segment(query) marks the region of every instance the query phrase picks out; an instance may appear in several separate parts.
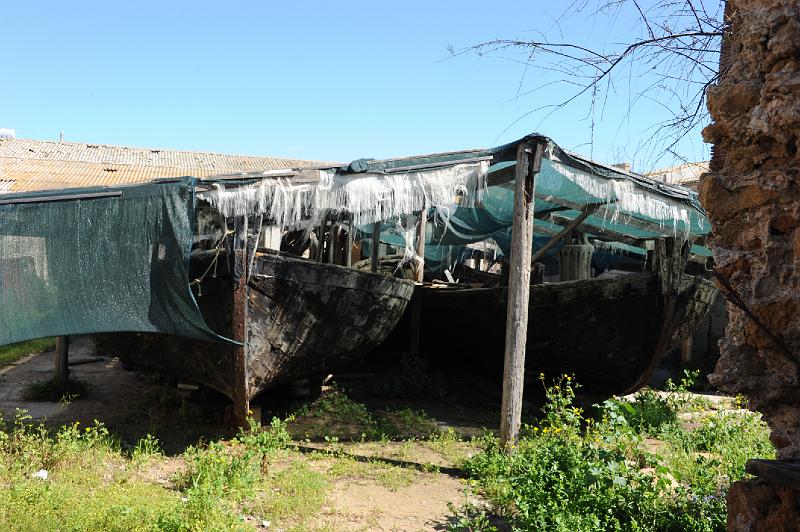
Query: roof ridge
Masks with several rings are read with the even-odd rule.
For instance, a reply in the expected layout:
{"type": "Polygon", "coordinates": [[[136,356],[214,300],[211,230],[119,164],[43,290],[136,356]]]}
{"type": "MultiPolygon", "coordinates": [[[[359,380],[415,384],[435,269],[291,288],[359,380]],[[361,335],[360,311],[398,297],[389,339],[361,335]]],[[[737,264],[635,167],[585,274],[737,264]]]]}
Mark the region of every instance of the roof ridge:
{"type": "MultiPolygon", "coordinates": [[[[323,161],[270,155],[257,155],[233,153],[224,153],[208,151],[199,151],[179,149],[120,145],[84,142],[45,140],[19,137],[12,138],[0,138],[0,147],[3,143],[16,144],[30,143],[53,148],[62,146],[66,148],[91,149],[101,148],[114,150],[160,154],[174,154],[197,155],[213,157],[230,157],[254,159],[266,159],[316,163],[323,163],[323,161]]],[[[31,159],[52,159],[47,156],[30,156],[26,154],[24,158],[31,159]]],[[[86,162],[96,162],[90,158],[86,158],[86,162]]],[[[0,157],[3,157],[2,150],[0,150],[0,157]]],[[[73,149],[73,156],[78,155],[73,149]]]]}

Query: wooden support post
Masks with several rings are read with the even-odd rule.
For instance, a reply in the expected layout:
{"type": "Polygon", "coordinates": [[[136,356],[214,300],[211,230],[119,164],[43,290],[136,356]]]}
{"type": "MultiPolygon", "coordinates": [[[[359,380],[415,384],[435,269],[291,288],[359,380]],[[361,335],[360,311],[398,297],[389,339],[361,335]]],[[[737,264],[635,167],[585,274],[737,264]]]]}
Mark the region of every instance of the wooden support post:
{"type": "Polygon", "coordinates": [[[234,348],[233,370],[234,374],[233,391],[233,418],[236,427],[246,427],[249,410],[249,394],[246,369],[248,318],[248,296],[247,281],[248,277],[247,244],[248,224],[247,217],[237,217],[235,221],[235,231],[233,237],[234,258],[233,283],[232,339],[243,344],[234,348]]]}
{"type": "Polygon", "coordinates": [[[682,341],[681,346],[681,366],[685,367],[689,366],[692,362],[693,357],[692,357],[694,345],[693,344],[693,337],[694,336],[690,335],[682,341]]]}
{"type": "Polygon", "coordinates": [[[69,377],[68,359],[69,343],[69,336],[58,336],[56,339],[55,355],[54,370],[54,382],[67,384],[69,377]]]}
{"type": "Polygon", "coordinates": [[[520,426],[524,384],[525,352],[527,338],[534,211],[535,177],[540,168],[543,148],[542,144],[524,142],[518,147],[516,162],[516,178],[512,233],[504,364],[500,433],[501,440],[506,450],[511,451],[517,439],[520,426]]]}
{"type": "Polygon", "coordinates": [[[658,337],[654,343],[654,353],[649,364],[637,381],[629,390],[637,390],[649,382],[660,360],[670,345],[672,334],[671,324],[675,310],[679,288],[688,257],[691,245],[689,241],[682,242],[674,238],[664,238],[656,241],[653,256],[653,270],[658,279],[659,293],[659,314],[662,321],[662,327],[658,337]]]}
{"type": "Polygon", "coordinates": [[[371,253],[371,267],[370,271],[374,273],[378,273],[379,263],[380,235],[381,229],[381,221],[376,221],[378,222],[373,223],[372,230],[372,238],[371,242],[372,246],[371,253]]]}
{"type": "Polygon", "coordinates": [[[531,280],[531,284],[534,285],[542,284],[544,282],[545,266],[543,263],[536,262],[532,264],[531,280]]]}
{"type": "Polygon", "coordinates": [[[330,229],[330,236],[328,242],[327,254],[327,258],[326,262],[329,264],[335,264],[336,258],[336,250],[339,244],[338,231],[338,224],[332,221],[330,229]]]}
{"type": "Polygon", "coordinates": [[[425,245],[427,222],[427,217],[428,211],[427,202],[424,202],[417,227],[414,274],[414,280],[419,283],[422,283],[424,278],[424,265],[425,245]]]}
{"type": "Polygon", "coordinates": [[[323,262],[325,245],[326,239],[326,227],[328,222],[329,214],[326,212],[322,219],[319,229],[317,254],[316,253],[315,261],[321,263],[323,262]]]}
{"type": "Polygon", "coordinates": [[[352,258],[352,254],[354,242],[354,229],[353,218],[350,214],[348,218],[347,235],[346,264],[346,266],[351,267],[353,262],[352,258]]]}
{"type": "MultiPolygon", "coordinates": [[[[424,278],[424,265],[425,243],[428,211],[427,202],[425,202],[419,217],[419,221],[417,226],[416,239],[414,273],[414,279],[416,283],[422,283],[424,278]]],[[[410,350],[411,355],[416,356],[420,354],[420,342],[422,303],[422,289],[418,285],[415,289],[411,302],[411,327],[410,350]]]]}
{"type": "Polygon", "coordinates": [[[248,238],[247,243],[247,268],[246,273],[248,281],[252,273],[254,266],[256,254],[261,237],[263,222],[263,215],[260,214],[255,216],[254,221],[253,236],[248,238]]]}

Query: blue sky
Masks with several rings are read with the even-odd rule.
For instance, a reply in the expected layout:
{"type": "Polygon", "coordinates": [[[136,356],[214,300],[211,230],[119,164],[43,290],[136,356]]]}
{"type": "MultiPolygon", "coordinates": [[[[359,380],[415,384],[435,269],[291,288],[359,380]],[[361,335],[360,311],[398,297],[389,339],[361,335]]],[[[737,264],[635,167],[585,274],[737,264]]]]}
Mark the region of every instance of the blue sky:
{"type": "MultiPolygon", "coordinates": [[[[55,140],[63,129],[65,140],[72,141],[345,161],[360,157],[387,157],[496,145],[537,130],[565,147],[606,162],[633,161],[636,169],[673,163],[670,155],[659,160],[635,152],[635,146],[650,134],[645,129],[659,111],[657,104],[642,104],[625,120],[629,96],[623,88],[607,102],[592,138],[585,99],[543,120],[543,112],[519,118],[541,104],[559,103],[568,89],[558,84],[516,99],[520,85],[524,91],[549,78],[545,72],[525,71],[514,57],[464,55],[449,59],[448,45],[458,49],[493,38],[527,38],[539,31],[557,40],[561,31],[567,39],[595,46],[621,39],[634,14],[624,13],[615,21],[598,21],[580,14],[554,27],[562,3],[537,1],[341,2],[167,2],[5,2],[0,17],[3,75],[0,84],[0,127],[14,128],[20,137],[55,140]]],[[[708,157],[697,131],[678,146],[679,153],[692,161],[708,157]]]]}

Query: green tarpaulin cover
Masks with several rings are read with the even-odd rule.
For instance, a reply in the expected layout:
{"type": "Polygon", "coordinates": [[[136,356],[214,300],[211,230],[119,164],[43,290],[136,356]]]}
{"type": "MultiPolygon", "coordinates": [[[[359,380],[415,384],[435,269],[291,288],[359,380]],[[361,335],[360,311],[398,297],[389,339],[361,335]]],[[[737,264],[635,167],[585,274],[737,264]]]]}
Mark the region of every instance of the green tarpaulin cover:
{"type": "Polygon", "coordinates": [[[159,332],[215,341],[224,340],[207,327],[190,290],[187,273],[193,233],[194,207],[194,179],[184,178],[116,189],[101,188],[0,196],[0,345],[41,337],[118,331],[159,332]]]}

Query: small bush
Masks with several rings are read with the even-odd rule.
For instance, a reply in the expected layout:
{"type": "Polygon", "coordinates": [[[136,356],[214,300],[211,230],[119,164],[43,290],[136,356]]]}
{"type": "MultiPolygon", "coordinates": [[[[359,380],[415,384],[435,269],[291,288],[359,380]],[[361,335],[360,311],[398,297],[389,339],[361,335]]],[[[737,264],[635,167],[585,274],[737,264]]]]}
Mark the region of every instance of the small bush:
{"type": "Polygon", "coordinates": [[[248,448],[255,451],[261,455],[264,455],[286,447],[292,439],[287,429],[287,422],[275,417],[271,420],[270,427],[263,427],[252,419],[248,419],[249,430],[242,429],[236,439],[248,448]]]}
{"type": "Polygon", "coordinates": [[[24,399],[29,401],[44,402],[70,402],[76,399],[86,396],[90,390],[90,385],[83,381],[71,378],[66,381],[66,382],[54,379],[34,382],[27,387],[23,394],[24,399]]]}

